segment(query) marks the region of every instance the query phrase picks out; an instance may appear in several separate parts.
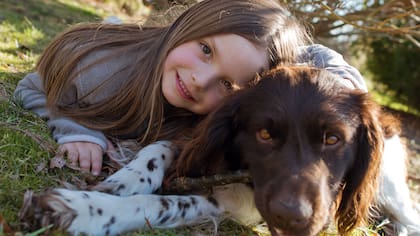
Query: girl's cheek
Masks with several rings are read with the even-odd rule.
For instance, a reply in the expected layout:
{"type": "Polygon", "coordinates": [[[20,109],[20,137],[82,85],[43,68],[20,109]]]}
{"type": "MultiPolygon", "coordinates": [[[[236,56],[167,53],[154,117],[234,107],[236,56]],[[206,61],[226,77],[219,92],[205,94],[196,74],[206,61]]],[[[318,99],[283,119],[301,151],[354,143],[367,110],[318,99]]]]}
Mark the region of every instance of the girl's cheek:
{"type": "Polygon", "coordinates": [[[212,98],[209,103],[209,104],[208,108],[209,106],[208,112],[210,112],[216,109],[216,107],[220,105],[222,102],[222,100],[227,96],[225,95],[220,93],[216,93],[218,94],[215,94],[212,98]]]}

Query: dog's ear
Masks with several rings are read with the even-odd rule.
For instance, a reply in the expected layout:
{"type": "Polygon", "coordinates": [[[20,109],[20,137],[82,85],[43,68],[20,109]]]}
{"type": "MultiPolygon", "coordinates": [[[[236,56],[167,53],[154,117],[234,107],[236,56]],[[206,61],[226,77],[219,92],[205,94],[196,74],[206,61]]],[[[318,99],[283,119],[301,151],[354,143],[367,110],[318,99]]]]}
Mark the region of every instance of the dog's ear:
{"type": "Polygon", "coordinates": [[[235,135],[235,130],[237,130],[236,114],[240,106],[242,91],[239,91],[232,96],[226,99],[225,102],[200,123],[193,133],[193,139],[185,145],[176,163],[176,171],[178,176],[194,177],[213,174],[225,166],[225,153],[231,148],[233,136],[235,135]]]}
{"type": "Polygon", "coordinates": [[[355,104],[360,107],[360,116],[361,124],[358,128],[356,141],[358,146],[354,164],[345,177],[344,187],[336,216],[338,231],[342,234],[360,225],[365,225],[368,217],[369,209],[374,202],[375,195],[377,189],[384,142],[384,134],[380,123],[381,110],[380,106],[373,101],[367,93],[358,93],[352,97],[355,104]]]}

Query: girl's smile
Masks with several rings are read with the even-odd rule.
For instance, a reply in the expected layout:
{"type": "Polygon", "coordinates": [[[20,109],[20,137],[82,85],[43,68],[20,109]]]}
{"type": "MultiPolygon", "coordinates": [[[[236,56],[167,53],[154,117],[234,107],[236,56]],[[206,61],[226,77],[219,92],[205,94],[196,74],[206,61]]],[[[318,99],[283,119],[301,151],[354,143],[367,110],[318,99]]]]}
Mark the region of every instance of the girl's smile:
{"type": "Polygon", "coordinates": [[[185,85],[183,81],[180,78],[178,73],[176,73],[176,86],[178,93],[179,91],[180,96],[184,98],[189,101],[194,102],[195,102],[195,100],[191,95],[191,94],[188,89],[185,85]]]}

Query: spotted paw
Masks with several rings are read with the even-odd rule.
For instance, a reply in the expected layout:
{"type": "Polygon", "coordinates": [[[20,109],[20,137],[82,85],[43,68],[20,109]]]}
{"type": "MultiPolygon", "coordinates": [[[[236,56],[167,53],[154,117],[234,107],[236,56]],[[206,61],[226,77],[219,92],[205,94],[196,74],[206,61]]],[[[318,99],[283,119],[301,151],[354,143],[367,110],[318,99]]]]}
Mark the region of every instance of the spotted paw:
{"type": "Polygon", "coordinates": [[[104,181],[95,186],[92,190],[110,193],[119,196],[127,196],[139,194],[148,194],[154,192],[161,186],[166,168],[168,168],[177,152],[175,146],[167,141],[160,141],[145,147],[138,152],[135,159],[122,168],[114,174],[109,177],[104,181]]]}

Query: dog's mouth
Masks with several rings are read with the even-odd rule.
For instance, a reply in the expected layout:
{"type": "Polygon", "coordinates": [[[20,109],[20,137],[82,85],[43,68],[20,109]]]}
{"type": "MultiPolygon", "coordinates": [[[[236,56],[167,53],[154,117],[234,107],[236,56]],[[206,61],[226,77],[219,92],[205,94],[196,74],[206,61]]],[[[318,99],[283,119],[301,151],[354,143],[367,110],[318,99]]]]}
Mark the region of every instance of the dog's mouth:
{"type": "Polygon", "coordinates": [[[278,227],[274,227],[269,225],[268,227],[270,232],[272,236],[311,236],[316,235],[320,232],[316,233],[311,232],[311,229],[307,228],[297,229],[299,230],[293,229],[283,229],[278,227]]]}
{"type": "Polygon", "coordinates": [[[311,215],[301,219],[293,219],[294,214],[281,214],[281,215],[276,212],[268,211],[270,212],[261,212],[263,217],[266,221],[270,232],[272,236],[314,236],[323,230],[324,221],[317,221],[316,219],[317,217],[312,214],[311,215]]]}
{"type": "Polygon", "coordinates": [[[328,228],[329,224],[328,225],[329,217],[323,217],[318,221],[312,217],[307,222],[294,223],[290,224],[287,220],[282,220],[277,217],[263,217],[267,223],[268,228],[272,236],[314,236],[319,234],[328,228]]]}
{"type": "Polygon", "coordinates": [[[272,236],[291,236],[294,234],[287,233],[279,229],[271,227],[269,227],[270,232],[272,236]]]}
{"type": "Polygon", "coordinates": [[[268,227],[270,232],[272,236],[301,236],[305,235],[306,236],[311,236],[309,235],[307,230],[303,229],[295,230],[297,229],[286,229],[286,227],[283,228],[271,226],[269,225],[268,227]]]}

